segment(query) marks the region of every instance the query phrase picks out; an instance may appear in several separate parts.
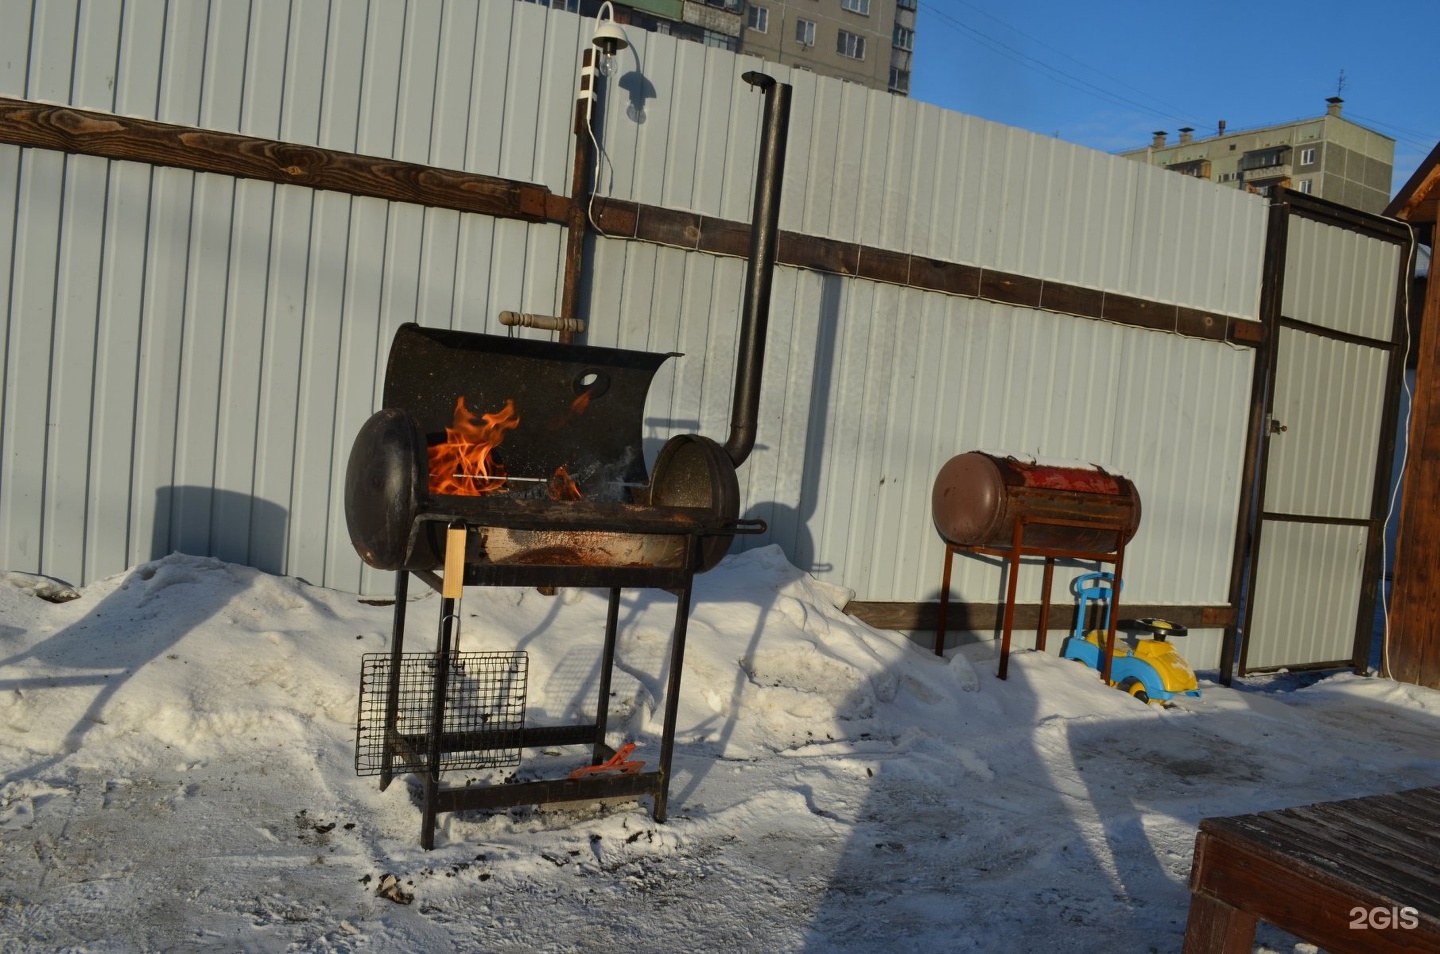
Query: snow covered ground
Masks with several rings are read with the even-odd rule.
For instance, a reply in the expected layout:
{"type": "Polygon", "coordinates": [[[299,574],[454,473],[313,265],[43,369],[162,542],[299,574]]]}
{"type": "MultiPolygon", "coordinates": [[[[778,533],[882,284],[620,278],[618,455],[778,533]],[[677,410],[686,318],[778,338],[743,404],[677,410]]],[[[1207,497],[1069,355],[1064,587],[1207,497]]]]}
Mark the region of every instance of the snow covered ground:
{"type": "MultiPolygon", "coordinates": [[[[1192,847],[1198,819],[1440,783],[1440,693],[1371,678],[1238,680],[1169,711],[1135,702],[1077,664],[1029,651],[1012,656],[1009,681],[996,680],[994,646],[978,643],[940,659],[898,634],[875,631],[839,612],[847,594],[813,580],[769,547],[732,557],[699,579],[686,659],[669,822],[660,826],[637,801],[442,815],[434,852],[421,850],[415,779],[398,780],[385,791],[353,770],[360,655],[387,648],[391,608],[235,565],[177,554],[88,586],[71,602],[48,602],[45,580],[0,574],[0,951],[804,951],[998,951],[1175,952],[1182,943],[1192,847]],[[387,873],[414,902],[402,905],[376,893],[387,873]]],[[[593,707],[606,600],[600,591],[467,590],[460,648],[529,653],[528,723],[555,724],[593,707]]],[[[611,741],[637,741],[635,758],[655,760],[674,599],[662,593],[625,594],[611,741]]],[[[520,774],[552,778],[583,762],[583,752],[527,752],[520,774]]],[[[432,647],[438,596],[414,599],[407,650],[432,647]]],[[[1262,926],[1263,951],[1310,950],[1262,926]]]]}

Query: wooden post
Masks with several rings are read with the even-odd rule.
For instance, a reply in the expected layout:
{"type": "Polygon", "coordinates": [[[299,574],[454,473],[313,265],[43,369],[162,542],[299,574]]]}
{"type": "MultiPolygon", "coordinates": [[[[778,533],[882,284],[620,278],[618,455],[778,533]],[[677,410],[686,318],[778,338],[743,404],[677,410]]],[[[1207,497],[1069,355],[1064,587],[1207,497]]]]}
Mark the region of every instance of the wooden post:
{"type": "MultiPolygon", "coordinates": [[[[578,318],[579,291],[584,265],[584,245],[588,223],[588,208],[591,196],[589,171],[592,158],[591,138],[592,130],[592,110],[595,97],[597,51],[592,45],[583,52],[580,88],[577,96],[573,131],[575,140],[570,201],[566,216],[567,240],[560,317],[570,321],[578,318]]],[[[575,335],[567,330],[560,334],[561,343],[572,343],[575,335]]]]}
{"type": "Polygon", "coordinates": [[[1409,434],[1408,463],[1405,472],[1390,611],[1390,634],[1386,648],[1388,666],[1381,669],[1399,681],[1440,689],[1440,602],[1433,597],[1440,582],[1440,536],[1435,531],[1440,525],[1440,280],[1436,280],[1431,266],[1417,351],[1418,360],[1409,434]]]}

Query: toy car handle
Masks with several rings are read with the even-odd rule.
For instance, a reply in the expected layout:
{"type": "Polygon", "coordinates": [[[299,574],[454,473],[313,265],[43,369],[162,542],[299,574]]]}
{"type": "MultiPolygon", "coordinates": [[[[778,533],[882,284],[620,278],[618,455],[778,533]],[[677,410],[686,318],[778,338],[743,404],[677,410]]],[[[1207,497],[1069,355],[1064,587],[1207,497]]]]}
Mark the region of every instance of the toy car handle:
{"type": "Polygon", "coordinates": [[[1117,629],[1128,631],[1140,631],[1150,633],[1162,641],[1170,637],[1180,637],[1188,634],[1188,628],[1180,624],[1160,618],[1140,618],[1123,620],[1117,624],[1117,629]]]}

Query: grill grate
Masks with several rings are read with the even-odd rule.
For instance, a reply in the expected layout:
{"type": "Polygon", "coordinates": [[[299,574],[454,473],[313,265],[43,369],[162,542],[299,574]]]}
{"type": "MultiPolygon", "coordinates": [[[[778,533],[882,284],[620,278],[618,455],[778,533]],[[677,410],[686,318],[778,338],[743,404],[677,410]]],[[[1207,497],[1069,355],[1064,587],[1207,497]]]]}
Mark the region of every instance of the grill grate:
{"type": "MultiPolygon", "coordinates": [[[[524,651],[508,652],[451,652],[438,769],[443,770],[482,769],[518,765],[523,740],[529,658],[524,651]]],[[[436,687],[434,653],[400,654],[397,673],[394,660],[388,652],[362,655],[355,765],[358,776],[428,771],[428,749],[436,687]],[[392,683],[395,688],[395,712],[390,764],[386,766],[385,735],[392,683]]]]}

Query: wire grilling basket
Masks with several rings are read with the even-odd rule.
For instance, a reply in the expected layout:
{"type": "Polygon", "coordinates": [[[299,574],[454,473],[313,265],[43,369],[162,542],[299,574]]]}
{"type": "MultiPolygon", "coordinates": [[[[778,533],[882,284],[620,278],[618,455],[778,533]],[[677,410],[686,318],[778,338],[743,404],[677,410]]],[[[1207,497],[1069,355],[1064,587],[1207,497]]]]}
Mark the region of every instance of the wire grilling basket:
{"type": "MultiPolygon", "coordinates": [[[[529,657],[522,651],[508,652],[452,652],[449,658],[438,770],[473,770],[518,765],[524,728],[529,657]]],[[[436,689],[436,655],[432,653],[402,653],[397,659],[388,653],[370,653],[362,657],[355,763],[358,776],[429,771],[429,745],[436,689]],[[385,741],[387,712],[394,727],[388,762],[385,741]]]]}

